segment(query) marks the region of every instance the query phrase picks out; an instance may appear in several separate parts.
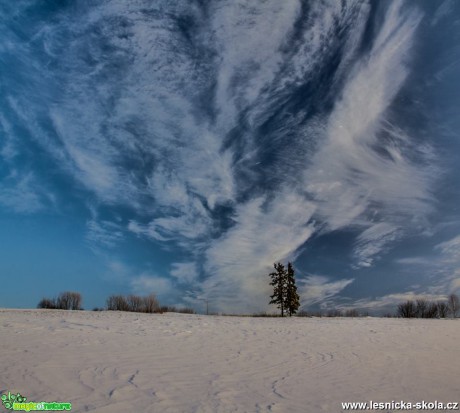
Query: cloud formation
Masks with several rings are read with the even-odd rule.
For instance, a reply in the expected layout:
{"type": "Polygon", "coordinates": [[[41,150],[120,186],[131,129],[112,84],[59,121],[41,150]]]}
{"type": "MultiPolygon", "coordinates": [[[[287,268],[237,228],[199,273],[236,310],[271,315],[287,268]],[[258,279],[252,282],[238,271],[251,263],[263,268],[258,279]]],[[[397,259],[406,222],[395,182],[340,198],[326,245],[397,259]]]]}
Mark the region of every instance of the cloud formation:
{"type": "MultiPolygon", "coordinates": [[[[356,270],[373,267],[399,241],[412,232],[434,211],[431,188],[438,175],[433,147],[419,139],[398,117],[396,107],[412,72],[412,56],[423,12],[398,0],[376,5],[366,1],[325,2],[279,1],[250,2],[246,0],[207,2],[101,0],[77,6],[74,14],[64,7],[54,10],[54,19],[37,19],[26,34],[31,42],[17,41],[22,29],[15,26],[7,29],[0,50],[7,50],[12,41],[21,45],[11,61],[19,68],[13,80],[20,84],[28,78],[28,92],[5,95],[9,115],[0,114],[0,126],[7,137],[0,153],[10,166],[20,148],[11,118],[24,125],[20,132],[47,155],[86,202],[102,210],[87,221],[87,239],[91,245],[111,249],[133,235],[152,244],[152,251],[176,250],[167,278],[146,274],[132,277],[131,287],[136,291],[155,288],[165,293],[178,284],[186,288],[189,300],[196,296],[212,298],[221,310],[228,311],[266,308],[267,276],[274,261],[297,260],[313,237],[344,231],[354,231],[352,265],[356,270]],[[124,217],[115,223],[106,211],[115,211],[124,217]]],[[[305,305],[330,300],[356,279],[305,275],[299,271],[305,305]]],[[[43,204],[41,192],[30,190],[35,177],[31,172],[4,189],[0,203],[19,212],[18,205],[27,205],[28,212],[39,210],[43,204]]],[[[451,5],[439,8],[436,19],[441,19],[451,5]]],[[[23,7],[34,5],[32,0],[26,0],[23,7]]]]}

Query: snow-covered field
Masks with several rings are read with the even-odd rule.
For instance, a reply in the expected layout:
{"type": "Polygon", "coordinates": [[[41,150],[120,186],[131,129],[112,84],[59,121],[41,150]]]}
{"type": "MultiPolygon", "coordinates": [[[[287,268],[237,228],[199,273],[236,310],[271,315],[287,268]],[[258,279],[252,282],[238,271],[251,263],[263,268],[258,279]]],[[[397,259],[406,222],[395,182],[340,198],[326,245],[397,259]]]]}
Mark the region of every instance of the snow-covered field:
{"type": "Polygon", "coordinates": [[[290,319],[208,316],[173,314],[158,315],[112,312],[82,312],[43,310],[0,310],[0,393],[19,392],[30,401],[56,401],[71,402],[73,412],[228,412],[342,412],[341,401],[433,401],[456,402],[460,400],[460,323],[456,320],[294,318],[290,319]]]}

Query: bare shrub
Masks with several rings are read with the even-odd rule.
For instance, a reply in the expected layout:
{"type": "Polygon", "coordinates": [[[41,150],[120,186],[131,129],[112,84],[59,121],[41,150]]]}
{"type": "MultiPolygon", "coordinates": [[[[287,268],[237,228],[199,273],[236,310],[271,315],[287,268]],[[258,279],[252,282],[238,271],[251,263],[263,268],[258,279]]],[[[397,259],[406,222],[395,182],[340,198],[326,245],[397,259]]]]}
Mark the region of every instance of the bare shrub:
{"type": "Polygon", "coordinates": [[[42,309],[56,309],[56,304],[55,299],[52,299],[44,298],[38,303],[37,308],[42,309]]]}
{"type": "Polygon", "coordinates": [[[82,299],[80,294],[76,292],[64,292],[59,294],[59,295],[56,299],[52,299],[44,298],[38,303],[37,308],[59,309],[66,310],[81,310],[81,303],[82,299]]]}
{"type": "Polygon", "coordinates": [[[152,293],[147,296],[142,298],[143,306],[143,311],[147,313],[154,313],[161,312],[159,303],[155,295],[155,294],[152,293]]]}
{"type": "Polygon", "coordinates": [[[156,313],[161,312],[160,306],[156,297],[153,293],[149,295],[144,297],[135,295],[121,296],[123,295],[114,295],[109,297],[106,302],[107,308],[108,310],[117,311],[143,312],[148,313],[156,313]]]}
{"type": "Polygon", "coordinates": [[[81,308],[81,295],[77,292],[62,292],[58,297],[56,301],[56,306],[58,309],[69,310],[80,310],[81,308]]]}
{"type": "Polygon", "coordinates": [[[195,310],[191,308],[181,308],[177,311],[180,313],[185,314],[196,314],[195,310]]]}
{"type": "Polygon", "coordinates": [[[383,316],[385,318],[391,318],[395,316],[391,313],[387,312],[388,313],[384,313],[383,316]]]}
{"type": "Polygon", "coordinates": [[[355,309],[348,309],[350,310],[346,310],[345,315],[344,313],[345,317],[359,317],[359,312],[355,309]]]}
{"type": "Polygon", "coordinates": [[[448,302],[449,310],[452,316],[452,318],[456,318],[460,307],[460,302],[459,297],[455,294],[450,294],[448,298],[448,302]]]}
{"type": "Polygon", "coordinates": [[[312,312],[310,315],[313,317],[319,317],[319,318],[323,317],[323,313],[320,311],[314,311],[316,312],[312,312]]]}
{"type": "Polygon", "coordinates": [[[297,318],[298,317],[308,317],[311,315],[304,310],[301,310],[296,313],[297,318]]]}
{"type": "Polygon", "coordinates": [[[398,306],[397,313],[398,317],[407,318],[412,318],[416,317],[416,306],[414,302],[410,300],[409,300],[404,303],[399,304],[398,306]]]}
{"type": "Polygon", "coordinates": [[[449,307],[447,303],[447,302],[442,301],[438,301],[437,304],[437,309],[438,317],[441,318],[446,318],[449,312],[449,307]]]}
{"type": "Polygon", "coordinates": [[[438,316],[438,306],[436,302],[429,302],[424,316],[426,318],[437,318],[438,316]]]}
{"type": "Polygon", "coordinates": [[[414,302],[409,300],[403,303],[398,306],[397,315],[399,317],[408,318],[412,318],[416,317],[421,318],[445,318],[450,311],[450,307],[449,303],[442,301],[434,302],[423,299],[419,299],[414,302]]]}
{"type": "Polygon", "coordinates": [[[107,306],[107,310],[114,311],[129,311],[129,306],[124,296],[120,295],[113,295],[108,298],[106,302],[107,306]]]}
{"type": "Polygon", "coordinates": [[[427,300],[423,299],[418,299],[416,300],[415,311],[415,317],[424,318],[426,317],[426,312],[428,308],[429,304],[427,300]]]}
{"type": "Polygon", "coordinates": [[[343,314],[341,310],[337,309],[332,309],[328,311],[326,315],[328,317],[343,317],[343,314]]]}
{"type": "Polygon", "coordinates": [[[126,301],[128,306],[128,311],[135,312],[144,312],[144,304],[143,299],[139,296],[133,295],[129,295],[126,297],[126,301]]]}

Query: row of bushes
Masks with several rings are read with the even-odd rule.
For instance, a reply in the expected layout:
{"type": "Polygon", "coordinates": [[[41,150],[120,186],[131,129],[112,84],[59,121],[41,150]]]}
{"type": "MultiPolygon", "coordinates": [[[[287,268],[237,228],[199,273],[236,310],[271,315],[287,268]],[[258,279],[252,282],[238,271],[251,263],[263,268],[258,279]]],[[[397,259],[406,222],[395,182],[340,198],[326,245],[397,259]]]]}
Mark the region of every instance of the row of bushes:
{"type": "Polygon", "coordinates": [[[354,318],[359,317],[366,317],[370,315],[367,311],[363,312],[359,312],[358,310],[354,309],[343,310],[337,309],[330,309],[324,312],[320,311],[309,312],[301,311],[295,315],[301,317],[350,317],[354,318]]]}
{"type": "MultiPolygon", "coordinates": [[[[154,294],[146,296],[129,295],[125,296],[121,295],[113,295],[108,298],[106,302],[106,308],[94,308],[95,311],[102,311],[106,310],[113,311],[126,311],[131,312],[154,313],[174,312],[190,314],[195,314],[194,310],[190,308],[177,308],[173,306],[160,306],[159,302],[154,294]]],[[[38,303],[37,308],[46,309],[77,310],[82,310],[82,298],[80,293],[74,292],[63,292],[56,298],[44,298],[38,303]]]]}
{"type": "MultiPolygon", "coordinates": [[[[398,305],[396,313],[387,313],[382,316],[384,317],[415,318],[445,318],[449,316],[455,318],[460,311],[460,302],[459,297],[455,294],[450,294],[447,300],[443,301],[430,301],[425,299],[409,300],[398,305]]],[[[324,313],[319,311],[310,313],[300,312],[296,316],[335,317],[365,317],[370,314],[367,312],[359,312],[355,309],[349,309],[344,311],[337,309],[331,309],[324,313]]]]}
{"type": "MultiPolygon", "coordinates": [[[[368,317],[370,313],[366,312],[360,312],[355,309],[351,309],[343,311],[338,309],[331,309],[325,312],[317,311],[309,312],[302,310],[296,313],[294,317],[368,317]]],[[[259,317],[274,318],[281,317],[281,314],[276,314],[265,312],[260,312],[262,313],[246,314],[247,315],[228,313],[220,313],[218,314],[224,316],[252,317],[259,317]]],[[[214,313],[210,315],[218,315],[214,313]]]]}
{"type": "Polygon", "coordinates": [[[457,295],[451,294],[446,301],[439,301],[435,302],[426,300],[425,299],[409,300],[398,305],[397,312],[397,317],[408,318],[446,318],[449,314],[454,318],[456,317],[459,310],[459,299],[457,295]]]}
{"type": "Polygon", "coordinates": [[[43,298],[38,304],[37,308],[50,309],[75,310],[81,310],[82,296],[77,292],[64,292],[59,294],[58,298],[43,298]]]}
{"type": "MultiPolygon", "coordinates": [[[[460,309],[460,301],[457,295],[451,294],[446,301],[439,301],[435,302],[424,299],[410,300],[398,305],[397,311],[395,316],[403,318],[446,318],[449,314],[455,318],[460,309]]],[[[131,312],[154,313],[174,312],[192,314],[196,312],[190,308],[178,308],[171,306],[160,306],[159,302],[154,294],[146,296],[129,295],[125,296],[121,295],[113,295],[108,298],[106,302],[106,309],[110,311],[126,311],[131,312]]],[[[80,293],[76,292],[64,292],[59,294],[55,299],[43,298],[36,307],[44,309],[81,310],[82,297],[80,293]]],[[[318,312],[308,313],[304,311],[300,311],[296,316],[303,317],[313,316],[320,317],[359,317],[368,316],[368,312],[360,313],[355,309],[350,309],[343,311],[336,309],[332,309],[324,313],[318,312]]],[[[263,317],[269,317],[274,315],[263,313],[254,315],[254,316],[263,317]]],[[[392,317],[392,314],[386,314],[385,317],[392,317]]],[[[96,307],[95,310],[105,310],[96,307]]]]}
{"type": "Polygon", "coordinates": [[[195,310],[191,308],[178,308],[174,306],[161,306],[160,309],[162,313],[169,312],[179,313],[186,314],[196,314],[195,310]]]}
{"type": "Polygon", "coordinates": [[[114,295],[109,297],[106,302],[107,310],[112,311],[127,311],[132,312],[155,313],[161,313],[160,305],[154,294],[150,294],[150,295],[143,297],[135,295],[129,295],[125,296],[121,295],[114,295]]]}

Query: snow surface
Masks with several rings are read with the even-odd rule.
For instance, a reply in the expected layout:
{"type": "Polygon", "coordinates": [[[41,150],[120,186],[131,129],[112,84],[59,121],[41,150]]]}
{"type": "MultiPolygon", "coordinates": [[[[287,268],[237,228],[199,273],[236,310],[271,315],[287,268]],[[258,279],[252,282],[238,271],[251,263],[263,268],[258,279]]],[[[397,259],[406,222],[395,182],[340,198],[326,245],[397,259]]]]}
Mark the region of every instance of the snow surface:
{"type": "Polygon", "coordinates": [[[132,313],[43,310],[0,310],[0,392],[19,392],[30,401],[70,401],[74,412],[262,412],[342,412],[341,401],[432,401],[457,402],[460,398],[460,359],[459,355],[460,331],[458,320],[295,318],[289,319],[211,316],[172,314],[157,315],[132,313]]]}

